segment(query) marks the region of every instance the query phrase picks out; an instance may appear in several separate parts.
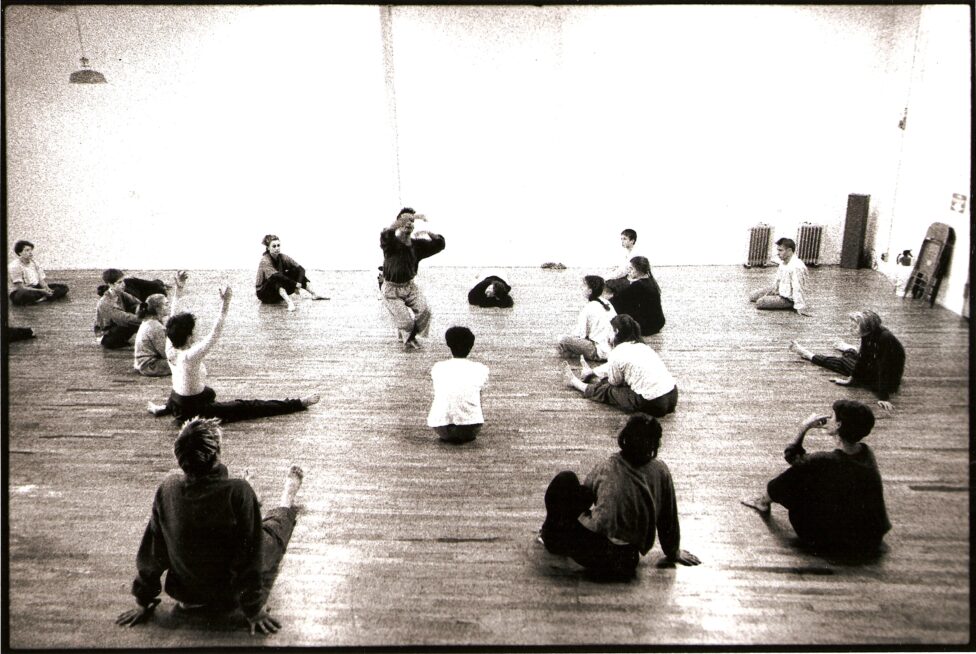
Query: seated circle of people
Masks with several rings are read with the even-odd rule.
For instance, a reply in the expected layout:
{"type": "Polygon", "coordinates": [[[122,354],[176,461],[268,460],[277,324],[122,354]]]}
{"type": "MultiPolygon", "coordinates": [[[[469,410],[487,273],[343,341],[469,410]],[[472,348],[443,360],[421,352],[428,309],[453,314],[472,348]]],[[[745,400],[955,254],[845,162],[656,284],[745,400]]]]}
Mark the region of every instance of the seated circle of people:
{"type": "Polygon", "coordinates": [[[265,250],[260,259],[255,282],[256,296],[263,304],[278,304],[282,302],[286,304],[288,311],[296,311],[296,306],[292,297],[301,297],[301,291],[305,291],[312,300],[329,300],[326,296],[317,294],[311,285],[304,268],[288,255],[281,252],[281,242],[279,237],[269,233],[262,240],[265,250]]]}
{"type": "Polygon", "coordinates": [[[197,337],[195,315],[184,311],[171,316],[166,322],[166,355],[172,374],[172,390],[166,404],[148,403],[147,408],[152,415],[161,416],[171,414],[178,422],[195,417],[219,417],[224,423],[285,414],[306,410],[311,405],[319,401],[319,396],[315,394],[296,399],[276,400],[236,400],[228,402],[216,402],[216,392],[207,385],[207,373],[205,359],[222,334],[232,295],[231,287],[219,288],[220,306],[216,321],[210,332],[204,337],[197,337]]]}
{"type": "Polygon", "coordinates": [[[750,296],[750,302],[755,303],[757,310],[795,310],[798,314],[809,316],[804,287],[807,285],[808,271],[803,261],[795,255],[795,242],[788,238],[781,238],[776,241],[777,253],[781,261],[777,269],[776,275],[773,286],[755,290],[750,296]]]}
{"type": "Polygon", "coordinates": [[[630,261],[637,256],[642,256],[636,247],[637,235],[635,230],[628,228],[621,231],[620,236],[620,243],[623,250],[623,258],[619,266],[612,271],[605,282],[608,289],[611,293],[615,293],[621,290],[630,284],[631,280],[628,278],[630,270],[630,261]]]}
{"type": "Polygon", "coordinates": [[[817,551],[856,554],[868,554],[877,550],[884,536],[891,528],[884,501],[882,480],[873,451],[862,441],[871,431],[876,420],[869,406],[853,400],[842,399],[833,402],[831,415],[813,414],[801,423],[798,436],[785,449],[784,456],[790,467],[768,483],[766,493],[754,499],[741,500],[743,504],[766,516],[770,514],[772,501],[782,505],[789,511],[789,520],[800,540],[817,551]],[[822,429],[834,439],[835,449],[808,454],[803,446],[804,437],[812,429],[822,429]]]}
{"type": "Polygon", "coordinates": [[[441,252],[447,246],[444,237],[425,229],[415,231],[415,221],[426,221],[426,217],[409,207],[403,207],[392,224],[380,232],[380,244],[384,257],[382,269],[383,283],[381,288],[384,304],[395,322],[399,338],[407,350],[421,347],[421,339],[425,339],[428,333],[432,314],[422,290],[414,281],[418,271],[419,261],[441,252]]]}
{"type": "Polygon", "coordinates": [[[610,301],[618,314],[627,314],[634,318],[641,327],[641,335],[646,337],[659,333],[666,323],[661,304],[661,295],[660,288],[653,276],[649,262],[645,257],[639,256],[630,260],[628,274],[629,284],[613,294],[610,301]]]}
{"type": "Polygon", "coordinates": [[[137,575],[131,587],[139,607],[123,612],[115,622],[121,626],[133,626],[149,619],[160,602],[161,576],[166,572],[165,593],[178,602],[177,608],[185,612],[232,612],[240,607],[252,633],[272,634],[280,630],[281,624],[269,614],[266,604],[296,523],[298,510],[294,503],[305,475],[298,465],[290,465],[279,504],[262,519],[258,498],[247,479],[230,478],[228,469],[220,460],[222,437],[219,419],[194,418],[184,424],[174,443],[174,453],[182,472],[168,476],[155,492],[150,520],[145,529],[136,558],[137,575]]]}
{"type": "Polygon", "coordinates": [[[511,308],[515,303],[510,295],[512,288],[503,278],[492,275],[482,280],[471,289],[468,294],[468,301],[470,305],[488,308],[511,308]]]}
{"type": "Polygon", "coordinates": [[[9,300],[16,306],[24,306],[64,298],[69,290],[68,286],[62,283],[48,282],[46,274],[42,267],[34,260],[34,244],[26,240],[19,240],[14,243],[13,250],[16,256],[8,264],[9,300]]]}
{"type": "Polygon", "coordinates": [[[442,441],[453,443],[464,443],[474,440],[482,427],[484,419],[481,403],[481,392],[487,383],[489,375],[489,368],[481,363],[467,358],[473,347],[476,338],[468,327],[454,326],[445,331],[445,340],[453,358],[434,363],[430,372],[433,388],[433,397],[427,422],[442,441]]]}
{"type": "Polygon", "coordinates": [[[587,399],[618,407],[628,412],[641,412],[659,418],[675,411],[678,398],[678,390],[674,379],[657,353],[641,340],[639,324],[627,314],[621,314],[610,320],[613,331],[613,346],[606,363],[591,369],[582,356],[580,377],[576,376],[568,364],[564,364],[564,380],[568,386],[581,392],[587,399]]]}
{"type": "Polygon", "coordinates": [[[613,332],[610,322],[618,314],[613,306],[604,296],[606,290],[604,278],[594,275],[588,275],[583,278],[581,290],[587,301],[578,316],[575,329],[572,334],[559,336],[558,347],[561,354],[565,355],[582,356],[588,360],[602,361],[606,360],[612,348],[611,341],[613,332]]]}
{"type": "Polygon", "coordinates": [[[166,355],[166,333],[164,323],[172,313],[176,312],[180,296],[188,276],[185,271],[178,271],[174,276],[174,288],[172,297],[162,294],[153,294],[146,298],[139,306],[136,312],[137,317],[142,321],[135,338],[134,357],[134,369],[141,375],[154,377],[169,376],[171,372],[166,355]]]}
{"type": "Polygon", "coordinates": [[[662,435],[661,424],[653,417],[638,413],[631,416],[616,438],[620,450],[595,466],[581,483],[573,471],[562,471],[553,478],[545,493],[546,518],[539,535],[546,549],[552,554],[568,556],[599,578],[607,580],[626,580],[635,576],[640,557],[650,551],[657,537],[668,562],[696,566],[701,562],[696,556],[680,548],[680,530],[676,497],[670,469],[658,456],[662,435]]]}
{"type": "Polygon", "coordinates": [[[793,340],[790,347],[802,358],[844,376],[830,379],[837,385],[866,387],[877,395],[879,407],[891,412],[892,406],[889,400],[892,394],[898,391],[902,380],[906,358],[902,344],[882,323],[880,316],[870,309],[850,313],[850,332],[861,339],[859,348],[842,341],[835,343],[835,349],[841,352],[841,357],[818,355],[793,340]]]}
{"type": "Polygon", "coordinates": [[[111,268],[103,271],[102,278],[106,288],[96,304],[96,316],[93,328],[98,342],[106,349],[117,349],[127,346],[132,338],[138,331],[142,322],[136,314],[142,301],[125,290],[125,280],[123,271],[111,268]]]}

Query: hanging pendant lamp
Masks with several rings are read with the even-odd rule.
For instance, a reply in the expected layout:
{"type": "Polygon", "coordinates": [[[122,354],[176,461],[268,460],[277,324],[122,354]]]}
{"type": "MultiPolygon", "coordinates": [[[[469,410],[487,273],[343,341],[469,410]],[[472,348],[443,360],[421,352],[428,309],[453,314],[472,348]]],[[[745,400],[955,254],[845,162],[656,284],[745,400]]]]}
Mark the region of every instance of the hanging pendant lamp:
{"type": "Polygon", "coordinates": [[[78,13],[77,7],[73,7],[78,35],[81,54],[80,61],[82,69],[71,73],[69,77],[69,83],[76,83],[91,84],[98,83],[106,83],[106,79],[103,74],[92,69],[88,65],[89,60],[85,55],[82,33],[78,13]]]}

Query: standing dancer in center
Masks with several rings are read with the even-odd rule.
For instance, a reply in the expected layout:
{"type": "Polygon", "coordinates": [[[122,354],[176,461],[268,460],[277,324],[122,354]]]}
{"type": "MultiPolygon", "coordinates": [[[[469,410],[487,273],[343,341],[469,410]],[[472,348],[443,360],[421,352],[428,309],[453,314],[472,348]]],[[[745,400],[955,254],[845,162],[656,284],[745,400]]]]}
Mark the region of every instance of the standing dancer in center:
{"type": "Polygon", "coordinates": [[[431,311],[421,290],[414,282],[420,260],[437,254],[445,248],[445,237],[426,230],[414,231],[415,220],[427,220],[424,216],[415,212],[412,208],[404,207],[399,213],[393,224],[380,232],[380,245],[384,255],[382,292],[384,303],[395,321],[399,336],[406,349],[415,349],[421,347],[417,339],[426,337],[430,326],[431,311]]]}

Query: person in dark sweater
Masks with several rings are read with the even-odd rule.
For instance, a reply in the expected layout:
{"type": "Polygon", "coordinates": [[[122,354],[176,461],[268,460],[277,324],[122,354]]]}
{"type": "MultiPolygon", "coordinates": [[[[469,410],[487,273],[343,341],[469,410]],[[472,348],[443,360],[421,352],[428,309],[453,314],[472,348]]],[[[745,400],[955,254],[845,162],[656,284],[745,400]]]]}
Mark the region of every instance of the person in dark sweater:
{"type": "Polygon", "coordinates": [[[868,446],[860,441],[870,433],[876,419],[868,406],[854,400],[837,400],[833,404],[831,416],[812,414],[801,424],[798,437],[785,448],[784,457],[791,467],[769,482],[765,495],[741,503],[766,516],[771,512],[771,501],[788,508],[790,521],[799,539],[819,551],[854,554],[868,554],[877,550],[884,536],[891,528],[884,501],[882,481],[874,454],[868,446]],[[802,446],[807,431],[821,427],[834,437],[836,447],[833,451],[808,454],[802,446]]]}
{"type": "Polygon", "coordinates": [[[266,249],[262,255],[256,275],[255,288],[256,295],[263,304],[278,304],[285,301],[288,311],[294,311],[296,308],[291,296],[300,296],[300,291],[304,290],[314,300],[329,300],[326,296],[317,294],[313,288],[304,268],[289,256],[281,252],[281,242],[278,236],[269,233],[261,240],[266,249]]]}
{"type": "Polygon", "coordinates": [[[657,458],[663,430],[655,418],[639,413],[630,417],[616,439],[621,450],[594,467],[582,485],[573,471],[559,472],[549,484],[545,496],[546,516],[539,537],[549,553],[568,556],[602,579],[629,579],[635,575],[640,556],[649,553],[657,535],[668,562],[697,566],[701,560],[680,548],[680,531],[674,487],[668,466],[657,458]]]}
{"type": "Polygon", "coordinates": [[[426,338],[430,327],[431,312],[423,293],[414,282],[420,261],[444,250],[446,243],[443,236],[424,230],[414,231],[415,220],[427,220],[423,215],[418,214],[411,208],[404,206],[391,226],[381,231],[380,244],[384,257],[382,270],[383,282],[381,289],[384,302],[396,324],[400,338],[407,350],[421,347],[418,338],[426,338]]]}
{"type": "Polygon", "coordinates": [[[487,277],[474,286],[468,293],[468,302],[472,305],[488,308],[492,307],[511,308],[515,303],[510,296],[511,286],[500,277],[492,275],[487,277]]]}
{"type": "Polygon", "coordinates": [[[880,317],[873,311],[865,310],[849,314],[851,333],[860,337],[860,349],[840,340],[834,346],[843,355],[839,357],[818,355],[793,340],[790,347],[803,358],[845,376],[831,379],[835,384],[867,387],[877,395],[879,407],[891,412],[890,396],[899,389],[903,374],[906,358],[902,344],[888,329],[882,326],[880,317]]]}
{"type": "Polygon", "coordinates": [[[123,612],[115,622],[121,626],[133,626],[148,619],[160,601],[161,575],[166,572],[165,592],[178,602],[181,610],[230,611],[240,607],[246,617],[252,636],[256,630],[268,635],[277,632],[282,625],[268,614],[265,605],[296,522],[297,509],[292,505],[303,480],[303,470],[297,465],[290,466],[279,506],[271,510],[262,521],[258,499],[247,480],[229,478],[227,469],[219,460],[222,435],[218,420],[195,418],[183,426],[174,444],[174,453],[183,473],[167,477],[156,491],[150,520],[146,528],[136,557],[137,575],[131,588],[139,607],[123,612]]]}
{"type": "Polygon", "coordinates": [[[93,329],[96,334],[96,339],[105,349],[117,349],[127,346],[140,327],[141,321],[136,314],[141,300],[125,291],[124,273],[117,269],[105,269],[102,276],[107,288],[102,294],[96,306],[96,316],[93,329]]]}
{"type": "Polygon", "coordinates": [[[661,297],[660,288],[653,276],[648,260],[644,257],[638,256],[631,259],[628,277],[631,281],[629,285],[614,294],[610,301],[618,314],[629,314],[640,324],[642,336],[650,336],[659,333],[666,323],[661,304],[661,297]]]}

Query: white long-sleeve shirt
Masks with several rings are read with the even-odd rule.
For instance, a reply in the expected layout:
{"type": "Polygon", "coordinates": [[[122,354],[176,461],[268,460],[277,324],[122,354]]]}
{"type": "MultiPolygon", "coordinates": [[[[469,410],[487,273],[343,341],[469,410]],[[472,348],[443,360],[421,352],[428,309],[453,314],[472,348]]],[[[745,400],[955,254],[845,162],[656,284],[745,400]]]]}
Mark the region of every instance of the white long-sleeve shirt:
{"type": "Polygon", "coordinates": [[[612,328],[609,321],[617,315],[616,311],[608,301],[605,305],[603,302],[594,300],[587,303],[579,314],[574,335],[580,338],[591,340],[595,345],[600,359],[606,360],[612,348],[610,341],[612,337],[612,328]]]}
{"type": "Polygon", "coordinates": [[[805,263],[794,254],[788,263],[781,263],[778,268],[775,283],[775,287],[778,294],[793,301],[795,310],[801,312],[807,308],[803,290],[807,277],[807,269],[805,263]]]}
{"type": "Polygon", "coordinates": [[[593,370],[597,375],[606,377],[610,384],[618,386],[625,384],[647,400],[653,400],[666,394],[676,387],[676,382],[657,353],[649,346],[643,343],[625,342],[613,348],[606,363],[593,370]]]}

